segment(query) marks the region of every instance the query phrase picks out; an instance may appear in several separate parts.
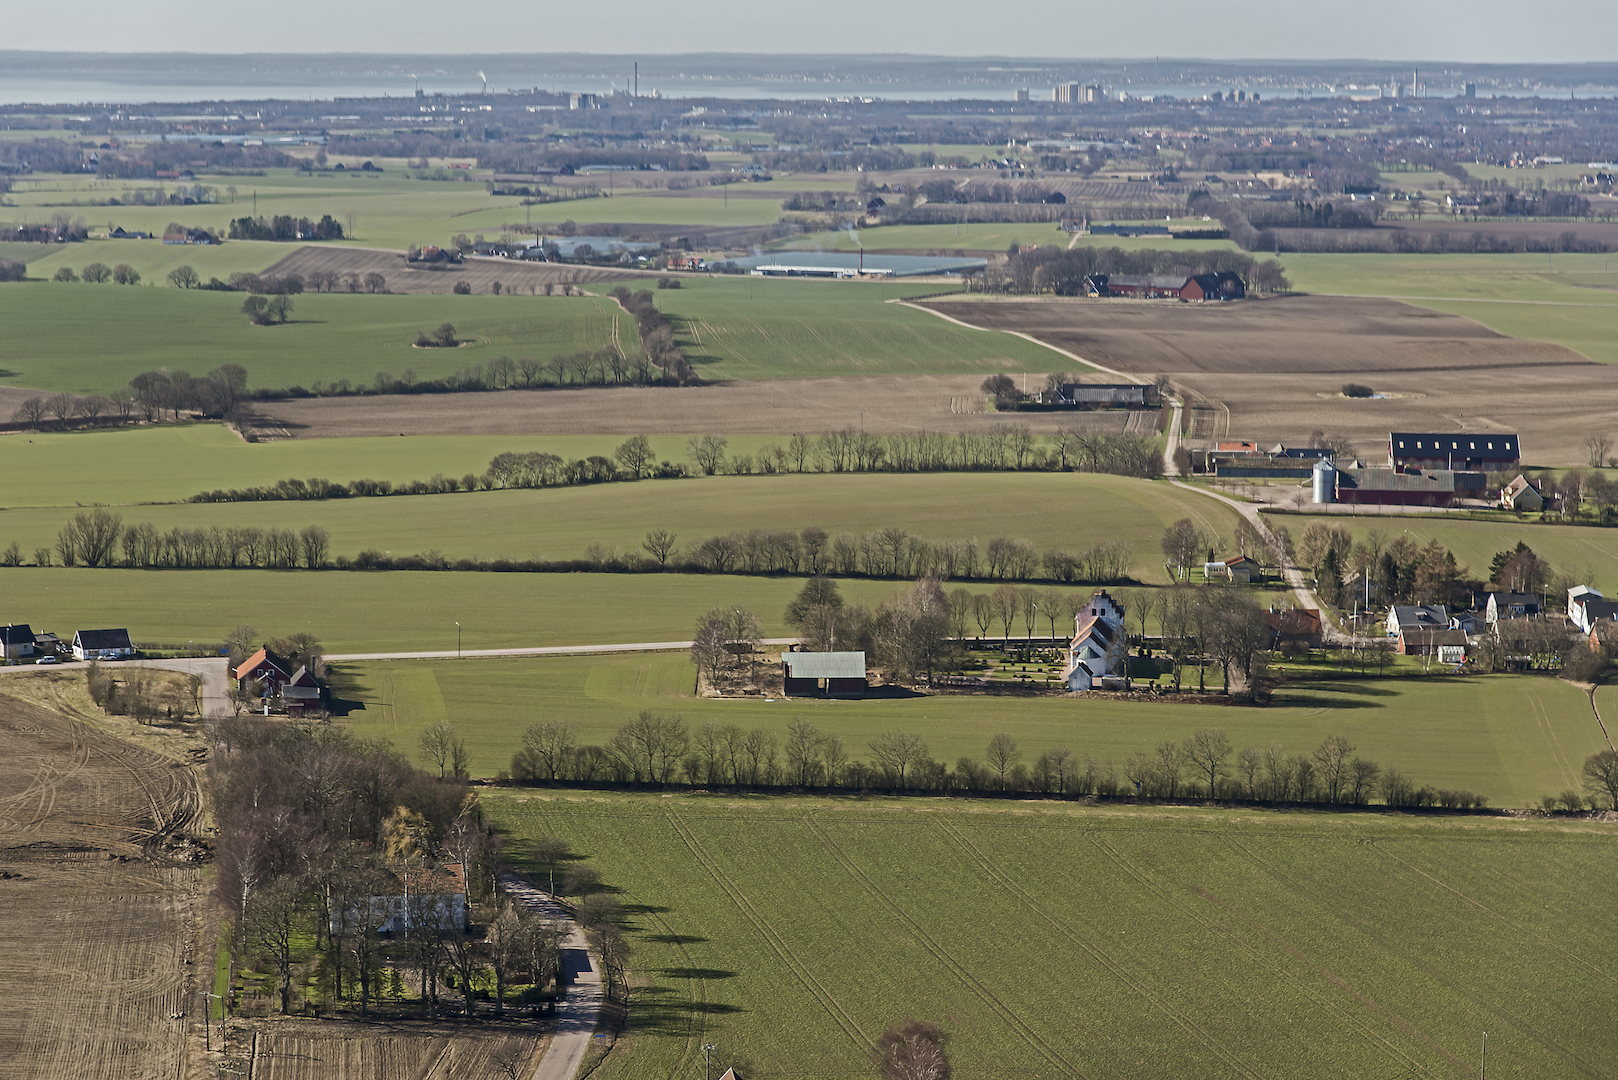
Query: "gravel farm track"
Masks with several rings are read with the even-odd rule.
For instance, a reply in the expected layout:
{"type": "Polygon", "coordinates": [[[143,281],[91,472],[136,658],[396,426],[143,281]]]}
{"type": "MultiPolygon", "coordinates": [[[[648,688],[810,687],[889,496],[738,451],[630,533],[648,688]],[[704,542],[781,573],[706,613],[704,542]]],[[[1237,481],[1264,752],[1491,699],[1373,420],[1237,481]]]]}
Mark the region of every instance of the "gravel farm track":
{"type": "Polygon", "coordinates": [[[0,984],[9,990],[0,1018],[0,1079],[179,1077],[188,1057],[189,1016],[196,1014],[193,970],[212,971],[207,959],[192,955],[201,884],[194,833],[201,823],[202,798],[192,766],[120,739],[79,720],[0,694],[0,872],[0,905],[7,911],[0,950],[0,984]]]}
{"type": "Polygon", "coordinates": [[[915,303],[976,327],[1019,331],[1086,359],[1148,379],[1165,374],[1187,394],[1193,422],[1207,420],[1188,436],[1302,444],[1314,429],[1343,432],[1371,460],[1383,449],[1389,430],[1459,430],[1519,432],[1529,465],[1584,464],[1586,433],[1607,430],[1618,407],[1618,366],[1597,363],[1561,345],[1506,337],[1465,318],[1385,299],[1299,295],[1229,304],[1185,304],[1173,301],[950,298],[915,303]],[[1345,382],[1367,384],[1384,397],[1348,400],[1340,392],[1345,382]]]}

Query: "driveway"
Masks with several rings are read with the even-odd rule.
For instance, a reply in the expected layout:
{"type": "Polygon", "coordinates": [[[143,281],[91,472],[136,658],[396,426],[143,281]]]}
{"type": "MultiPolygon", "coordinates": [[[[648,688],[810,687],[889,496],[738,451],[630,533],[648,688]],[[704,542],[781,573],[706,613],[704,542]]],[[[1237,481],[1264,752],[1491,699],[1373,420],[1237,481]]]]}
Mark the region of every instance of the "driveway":
{"type": "Polygon", "coordinates": [[[553,897],[514,874],[502,873],[499,878],[500,887],[542,918],[564,924],[569,928],[561,946],[562,962],[573,974],[572,983],[558,1008],[555,1035],[533,1074],[532,1080],[573,1080],[593,1038],[603,1000],[603,989],[598,966],[591,954],[583,931],[573,919],[570,911],[553,897]]]}
{"type": "MultiPolygon", "coordinates": [[[[129,666],[155,668],[176,671],[201,677],[203,689],[202,712],[204,717],[210,718],[230,715],[232,710],[228,699],[229,677],[228,661],[224,656],[198,658],[150,659],[101,662],[112,671],[129,666]]],[[[84,670],[88,662],[68,661],[49,666],[44,670],[84,670]]],[[[35,670],[32,666],[9,669],[13,671],[35,670]]]]}

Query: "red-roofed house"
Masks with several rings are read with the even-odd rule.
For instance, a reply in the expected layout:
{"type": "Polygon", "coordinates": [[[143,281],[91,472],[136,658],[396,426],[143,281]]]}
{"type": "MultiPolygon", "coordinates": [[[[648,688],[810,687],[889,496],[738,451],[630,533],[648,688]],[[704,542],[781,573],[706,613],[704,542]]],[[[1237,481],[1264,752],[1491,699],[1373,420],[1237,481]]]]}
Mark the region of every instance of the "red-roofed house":
{"type": "Polygon", "coordinates": [[[240,691],[246,691],[251,683],[258,682],[262,685],[264,697],[274,696],[292,679],[293,673],[290,662],[278,656],[266,648],[261,648],[235,669],[235,677],[240,691]]]}

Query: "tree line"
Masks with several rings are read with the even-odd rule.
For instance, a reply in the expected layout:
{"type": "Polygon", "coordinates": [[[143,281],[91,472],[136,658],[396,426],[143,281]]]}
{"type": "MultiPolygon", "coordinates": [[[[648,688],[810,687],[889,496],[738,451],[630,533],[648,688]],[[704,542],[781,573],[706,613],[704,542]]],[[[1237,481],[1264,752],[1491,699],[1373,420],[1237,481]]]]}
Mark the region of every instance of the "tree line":
{"type": "Polygon", "coordinates": [[[632,291],[621,285],[614,288],[611,294],[624,310],[635,317],[639,336],[644,354],[663,372],[667,380],[678,385],[691,385],[701,381],[675,341],[674,330],[666,315],[657,308],[651,290],[632,291]]]}
{"type": "Polygon", "coordinates": [[[248,396],[246,370],[237,364],[224,364],[197,378],[183,370],[142,372],[130,380],[128,386],[109,395],[40,395],[23,400],[13,414],[15,421],[38,431],[52,418],[62,430],[77,420],[90,427],[144,420],[148,422],[160,420],[165,412],[177,421],[183,413],[195,413],[207,417],[223,417],[248,396]]]}
{"type": "MultiPolygon", "coordinates": [[[[708,722],[693,730],[680,715],[647,711],[617,729],[604,744],[584,744],[575,726],[565,719],[539,722],[527,727],[505,778],[523,783],[656,785],[737,790],[825,789],[956,795],[1000,795],[1072,798],[1239,801],[1257,803],[1404,808],[1483,809],[1488,799],[1476,793],[1422,785],[1405,772],[1360,756],[1347,736],[1332,734],[1307,753],[1291,752],[1279,743],[1236,749],[1224,728],[1209,728],[1130,753],[1122,762],[1057,746],[1029,757],[1010,734],[993,734],[981,757],[962,756],[951,766],[935,759],[922,735],[894,728],[881,731],[864,745],[865,756],[854,757],[841,735],[821,731],[805,716],[794,717],[783,734],[763,728],[708,722]]],[[[1586,765],[1592,793],[1609,802],[1618,791],[1618,754],[1613,761],[1586,765]]]]}

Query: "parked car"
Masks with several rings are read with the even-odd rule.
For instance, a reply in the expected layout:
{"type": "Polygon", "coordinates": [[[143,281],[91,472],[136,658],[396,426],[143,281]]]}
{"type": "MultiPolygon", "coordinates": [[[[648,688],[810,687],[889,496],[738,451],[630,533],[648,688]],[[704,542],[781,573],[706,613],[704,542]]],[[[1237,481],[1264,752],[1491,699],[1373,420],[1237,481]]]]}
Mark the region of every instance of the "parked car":
{"type": "Polygon", "coordinates": [[[53,665],[58,662],[56,656],[52,655],[46,655],[41,657],[37,661],[37,665],[53,665]]]}

